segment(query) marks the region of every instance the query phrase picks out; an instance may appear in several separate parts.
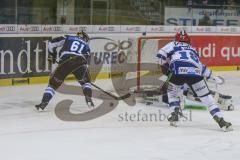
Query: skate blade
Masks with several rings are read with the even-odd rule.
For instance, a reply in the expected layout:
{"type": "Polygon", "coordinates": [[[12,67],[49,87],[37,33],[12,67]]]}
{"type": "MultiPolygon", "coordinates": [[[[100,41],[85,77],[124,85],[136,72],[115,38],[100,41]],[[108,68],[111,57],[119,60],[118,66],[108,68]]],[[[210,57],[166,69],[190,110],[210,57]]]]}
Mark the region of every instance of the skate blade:
{"type": "Polygon", "coordinates": [[[178,127],[178,125],[176,121],[172,122],[170,122],[170,126],[177,127],[178,127]]]}
{"type": "Polygon", "coordinates": [[[87,105],[89,109],[93,109],[94,107],[95,106],[89,105],[87,105]]]}
{"type": "Polygon", "coordinates": [[[233,105],[229,105],[231,106],[228,106],[228,111],[233,111],[234,110],[234,106],[233,105]]]}
{"type": "Polygon", "coordinates": [[[37,112],[43,112],[41,110],[35,107],[34,106],[34,111],[37,112]]]}
{"type": "Polygon", "coordinates": [[[222,126],[222,130],[225,132],[228,132],[233,131],[233,130],[232,126],[226,127],[225,125],[223,128],[222,126]]]}
{"type": "Polygon", "coordinates": [[[90,103],[87,103],[88,108],[94,108],[94,105],[90,103]]]}
{"type": "Polygon", "coordinates": [[[45,110],[42,110],[42,109],[35,106],[34,109],[36,112],[43,112],[45,110]]]}

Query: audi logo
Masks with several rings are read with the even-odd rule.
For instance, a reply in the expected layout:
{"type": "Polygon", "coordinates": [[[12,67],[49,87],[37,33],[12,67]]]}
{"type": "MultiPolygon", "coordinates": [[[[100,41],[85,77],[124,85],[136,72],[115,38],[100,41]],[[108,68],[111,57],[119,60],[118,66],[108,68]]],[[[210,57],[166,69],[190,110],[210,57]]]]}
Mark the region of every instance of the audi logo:
{"type": "Polygon", "coordinates": [[[31,26],[31,31],[39,31],[39,27],[37,26],[33,26],[32,28],[31,26]]]}
{"type": "Polygon", "coordinates": [[[15,26],[6,26],[6,31],[15,31],[15,26]]]}
{"type": "Polygon", "coordinates": [[[56,31],[61,31],[62,30],[61,27],[53,27],[53,30],[56,31]]]}
{"type": "Polygon", "coordinates": [[[133,44],[129,41],[125,40],[121,41],[116,42],[118,43],[114,42],[109,42],[104,45],[104,50],[109,51],[113,51],[117,49],[118,50],[125,50],[131,47],[132,45],[133,44]]]}

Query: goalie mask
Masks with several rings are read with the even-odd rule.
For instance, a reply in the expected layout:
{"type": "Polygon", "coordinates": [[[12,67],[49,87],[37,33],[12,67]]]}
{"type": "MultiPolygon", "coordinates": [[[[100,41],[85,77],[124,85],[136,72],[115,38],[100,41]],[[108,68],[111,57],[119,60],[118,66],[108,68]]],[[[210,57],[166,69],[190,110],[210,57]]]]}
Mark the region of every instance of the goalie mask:
{"type": "Polygon", "coordinates": [[[190,44],[190,38],[188,34],[187,34],[185,30],[180,30],[180,31],[176,33],[175,37],[175,41],[180,42],[184,42],[190,44]]]}
{"type": "Polygon", "coordinates": [[[87,33],[83,31],[79,32],[78,31],[76,35],[83,39],[85,42],[88,42],[90,38],[89,37],[87,33]]]}

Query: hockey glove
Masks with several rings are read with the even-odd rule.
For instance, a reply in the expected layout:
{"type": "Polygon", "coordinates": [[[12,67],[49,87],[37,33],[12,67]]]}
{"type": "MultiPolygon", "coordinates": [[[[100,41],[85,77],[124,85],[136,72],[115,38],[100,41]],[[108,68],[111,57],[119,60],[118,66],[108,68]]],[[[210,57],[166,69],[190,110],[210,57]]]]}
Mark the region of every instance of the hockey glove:
{"type": "Polygon", "coordinates": [[[167,76],[170,74],[169,66],[166,62],[166,64],[161,65],[161,69],[163,74],[167,76]]]}
{"type": "Polygon", "coordinates": [[[48,57],[48,61],[53,64],[57,63],[56,62],[56,56],[50,55],[48,57]]]}

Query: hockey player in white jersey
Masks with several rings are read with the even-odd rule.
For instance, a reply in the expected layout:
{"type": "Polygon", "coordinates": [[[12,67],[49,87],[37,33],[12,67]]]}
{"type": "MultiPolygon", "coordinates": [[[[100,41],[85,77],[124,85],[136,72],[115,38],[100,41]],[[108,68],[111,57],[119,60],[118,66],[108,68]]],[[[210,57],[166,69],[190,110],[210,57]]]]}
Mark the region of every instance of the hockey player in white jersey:
{"type": "Polygon", "coordinates": [[[199,55],[195,49],[191,47],[190,42],[190,38],[185,30],[181,30],[175,34],[175,40],[169,43],[159,50],[157,54],[157,57],[162,68],[169,77],[169,82],[172,84],[170,89],[167,94],[170,108],[171,114],[168,118],[171,125],[176,126],[176,122],[179,120],[179,116],[181,116],[179,94],[183,93],[182,92],[182,87],[185,83],[190,87],[193,92],[195,96],[200,98],[201,102],[208,106],[210,113],[213,117],[213,118],[224,131],[229,131],[233,130],[230,122],[225,121],[221,112],[218,106],[213,97],[210,93],[209,89],[204,79],[204,77],[209,71],[206,66],[201,63],[199,59],[199,55]]]}
{"type": "MultiPolygon", "coordinates": [[[[232,96],[220,93],[219,93],[217,89],[219,85],[223,85],[224,83],[224,79],[220,76],[214,76],[214,74],[212,74],[212,71],[208,69],[205,65],[203,65],[204,73],[203,71],[203,76],[204,76],[207,83],[207,84],[211,84],[212,88],[211,90],[210,88],[210,92],[214,98],[217,103],[218,103],[219,107],[221,110],[232,111],[234,110],[233,99],[232,101],[232,96]],[[214,87],[215,85],[215,89],[214,87]]],[[[185,84],[183,87],[183,94],[184,96],[182,98],[185,96],[186,99],[192,101],[199,102],[201,102],[199,98],[194,96],[190,88],[185,84]]],[[[162,102],[168,104],[168,99],[167,94],[163,94],[162,97],[162,102]]],[[[191,107],[192,105],[193,109],[195,105],[194,104],[190,104],[191,107]]],[[[182,100],[184,101],[183,98],[182,100]]],[[[202,103],[198,103],[200,104],[202,103]]]]}

